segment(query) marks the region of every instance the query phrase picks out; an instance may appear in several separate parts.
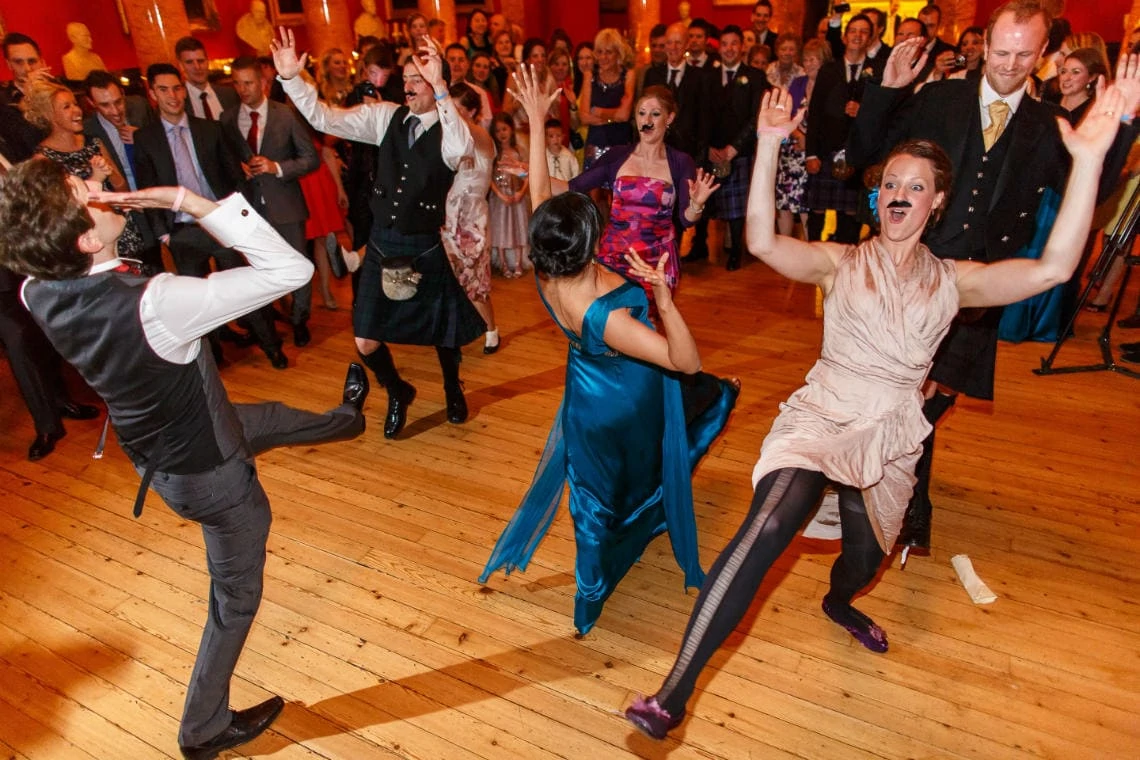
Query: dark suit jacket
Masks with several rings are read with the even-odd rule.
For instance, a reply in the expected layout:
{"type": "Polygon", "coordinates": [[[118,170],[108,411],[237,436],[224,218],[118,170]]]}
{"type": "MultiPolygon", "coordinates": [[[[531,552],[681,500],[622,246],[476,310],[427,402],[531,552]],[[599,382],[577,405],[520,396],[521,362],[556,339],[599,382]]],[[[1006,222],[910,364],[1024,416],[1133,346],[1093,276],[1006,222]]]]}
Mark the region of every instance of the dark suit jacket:
{"type": "Polygon", "coordinates": [[[819,72],[809,105],[810,125],[807,131],[806,156],[818,158],[826,163],[833,153],[844,147],[850,130],[855,120],[846,114],[847,103],[852,100],[861,102],[868,84],[880,82],[886,61],[880,58],[865,60],[860,69],[861,75],[859,80],[848,83],[845,60],[841,58],[824,65],[819,72]]]}
{"type": "MultiPolygon", "coordinates": [[[[223,112],[240,104],[240,99],[232,85],[218,84],[211,83],[211,86],[215,92],[222,107],[223,112]]],[[[192,116],[195,112],[191,102],[189,91],[187,89],[187,96],[185,102],[186,112],[192,116]]],[[[214,120],[220,119],[220,114],[214,114],[214,120]]]]}
{"type": "MultiPolygon", "coordinates": [[[[133,126],[141,128],[147,126],[155,120],[154,114],[146,100],[138,96],[130,95],[126,97],[126,115],[127,123],[133,126]]],[[[126,175],[124,168],[117,153],[113,148],[113,143],[96,114],[92,114],[84,119],[84,134],[93,137],[99,138],[107,148],[120,173],[126,175]]]]}
{"type": "MultiPolygon", "coordinates": [[[[666,136],[666,144],[686,153],[697,162],[703,161],[708,144],[713,98],[713,86],[708,70],[686,65],[680,84],[675,93],[678,103],[678,112],[666,136]]],[[[650,67],[645,76],[645,88],[657,85],[668,87],[668,64],[657,64],[650,67]]],[[[715,83],[719,89],[719,80],[715,83]]]]}
{"type": "Polygon", "coordinates": [[[754,153],[756,138],[756,120],[762,95],[769,88],[764,71],[741,64],[734,81],[726,87],[720,85],[724,70],[719,66],[712,71],[716,116],[712,121],[709,143],[710,147],[722,148],[732,145],[740,156],[748,156],[754,153]]]}
{"type": "MultiPolygon", "coordinates": [[[[307,130],[289,107],[269,100],[266,121],[260,128],[262,132],[260,155],[279,163],[282,173],[281,178],[265,173],[242,183],[242,192],[258,211],[272,224],[283,224],[301,222],[308,218],[308,211],[298,179],[319,167],[320,160],[316,148],[307,130]]],[[[223,111],[220,121],[224,135],[233,153],[244,163],[254,156],[238,125],[240,105],[223,111]]]]}
{"type": "MultiPolygon", "coordinates": [[[[847,159],[859,169],[881,160],[893,146],[905,140],[920,138],[933,140],[947,152],[954,167],[954,194],[969,193],[977,167],[964,166],[970,133],[979,110],[979,80],[945,80],[929,84],[909,98],[902,89],[869,85],[848,141],[847,159]]],[[[1044,189],[1053,188],[1059,195],[1063,191],[1070,160],[1061,140],[1055,121],[1061,110],[1025,95],[1006,129],[1012,131],[1012,139],[999,173],[987,216],[986,252],[989,262],[1008,258],[1033,239],[1037,209],[1044,189]]],[[[1133,127],[1122,127],[1107,158],[1099,195],[1102,199],[1112,192],[1137,129],[1133,127]]],[[[950,240],[961,228],[963,220],[947,217],[927,234],[927,244],[939,255],[939,243],[950,240]]]]}
{"type": "MultiPolygon", "coordinates": [[[[221,126],[215,122],[187,115],[190,132],[198,162],[214,196],[220,199],[232,194],[237,188],[242,177],[239,163],[224,139],[221,126]]],[[[173,156],[166,138],[164,119],[160,118],[135,133],[136,180],[139,187],[172,186],[179,184],[173,156]]],[[[156,211],[148,215],[156,238],[171,232],[175,216],[171,211],[156,211]]]]}
{"type": "Polygon", "coordinates": [[[924,82],[930,75],[934,68],[937,57],[943,53],[949,51],[954,51],[955,47],[938,38],[936,39],[933,47],[927,58],[926,62],[918,74],[915,79],[915,83],[924,82]]]}
{"type": "Polygon", "coordinates": [[[769,26],[765,33],[756,35],[756,40],[757,44],[762,44],[767,45],[775,54],[775,44],[778,36],[778,32],[769,26]]]}
{"type": "MultiPolygon", "coordinates": [[[[826,39],[830,46],[832,51],[832,55],[835,60],[841,60],[845,54],[846,50],[842,26],[833,26],[829,25],[826,35],[826,39]]],[[[881,59],[884,67],[887,59],[892,51],[892,46],[888,45],[880,39],[880,47],[874,56],[867,56],[874,59],[881,59]]]]}

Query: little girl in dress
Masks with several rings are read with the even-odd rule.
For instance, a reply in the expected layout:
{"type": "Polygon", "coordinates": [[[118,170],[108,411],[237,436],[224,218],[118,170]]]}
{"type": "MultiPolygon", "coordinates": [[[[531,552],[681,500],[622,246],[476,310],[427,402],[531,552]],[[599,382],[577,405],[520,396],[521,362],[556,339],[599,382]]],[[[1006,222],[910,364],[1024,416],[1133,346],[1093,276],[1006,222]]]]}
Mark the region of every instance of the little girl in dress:
{"type": "Polygon", "coordinates": [[[495,115],[492,125],[496,151],[489,202],[492,264],[503,272],[505,277],[512,278],[521,276],[523,268],[530,269],[528,233],[529,211],[527,198],[528,182],[525,176],[519,176],[518,166],[524,165],[518,147],[514,125],[509,115],[500,113],[495,115]]]}

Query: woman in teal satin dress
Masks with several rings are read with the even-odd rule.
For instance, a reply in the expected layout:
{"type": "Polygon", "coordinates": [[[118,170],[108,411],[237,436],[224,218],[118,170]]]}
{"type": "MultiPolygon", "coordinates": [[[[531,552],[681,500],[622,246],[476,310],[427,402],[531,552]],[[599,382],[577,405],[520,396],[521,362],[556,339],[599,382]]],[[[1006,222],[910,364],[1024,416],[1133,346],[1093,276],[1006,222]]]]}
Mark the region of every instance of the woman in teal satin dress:
{"type": "MultiPolygon", "coordinates": [[[[725,423],[735,401],[735,389],[687,425],[678,375],[700,370],[700,356],[685,321],[674,305],[667,280],[668,253],[652,268],[633,253],[627,257],[631,274],[651,287],[662,333],[649,321],[649,301],[641,285],[601,265],[595,257],[602,219],[590,198],[575,192],[551,198],[545,158],[540,151],[530,162],[532,197],[536,209],[530,224],[532,258],[543,303],[569,340],[565,394],[531,487],[497,544],[479,580],[483,583],[496,570],[524,569],[555,515],[567,482],[570,490],[569,509],[574,522],[577,551],[574,625],[581,634],[591,630],[610,594],[653,538],[667,531],[686,586],[699,586],[705,576],[699,565],[690,472],[725,423]]],[[[532,135],[532,144],[542,151],[543,140],[532,135]]],[[[530,121],[541,129],[541,118],[530,121]]]]}

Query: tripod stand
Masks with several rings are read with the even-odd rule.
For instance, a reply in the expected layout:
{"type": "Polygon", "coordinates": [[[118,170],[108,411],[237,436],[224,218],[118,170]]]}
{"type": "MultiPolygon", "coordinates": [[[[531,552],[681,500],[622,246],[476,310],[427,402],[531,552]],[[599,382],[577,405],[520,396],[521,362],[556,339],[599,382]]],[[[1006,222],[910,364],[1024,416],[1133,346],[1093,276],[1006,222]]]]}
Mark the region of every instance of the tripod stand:
{"type": "Polygon", "coordinates": [[[1112,350],[1111,334],[1134,267],[1140,264],[1140,256],[1132,255],[1131,251],[1140,223],[1140,185],[1133,192],[1125,208],[1110,232],[1105,235],[1102,250],[1076,306],[1066,325],[1062,329],[1049,356],[1041,360],[1041,367],[1033,371],[1038,375],[1042,375],[1105,371],[1117,372],[1133,378],[1140,378],[1140,372],[1117,363],[1112,350]],[[1102,282],[1117,260],[1125,267],[1119,286],[1108,313],[1108,320],[1098,339],[1102,359],[1100,363],[1086,365],[1059,367],[1053,365],[1062,346],[1071,334],[1074,323],[1088,301],[1094,288],[1102,282]]]}

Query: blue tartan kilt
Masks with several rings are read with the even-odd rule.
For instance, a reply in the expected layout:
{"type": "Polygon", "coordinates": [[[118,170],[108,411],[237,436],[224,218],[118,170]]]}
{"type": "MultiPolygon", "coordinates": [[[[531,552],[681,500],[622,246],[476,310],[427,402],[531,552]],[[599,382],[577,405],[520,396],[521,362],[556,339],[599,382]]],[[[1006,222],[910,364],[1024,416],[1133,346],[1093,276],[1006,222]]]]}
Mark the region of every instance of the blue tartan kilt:
{"type": "MultiPolygon", "coordinates": [[[[740,219],[746,216],[747,201],[751,178],[753,162],[753,156],[738,156],[733,159],[730,174],[726,177],[719,180],[720,187],[710,198],[714,218],[725,220],[740,219]]],[[[709,171],[710,166],[706,165],[705,170],[709,171]]]]}

